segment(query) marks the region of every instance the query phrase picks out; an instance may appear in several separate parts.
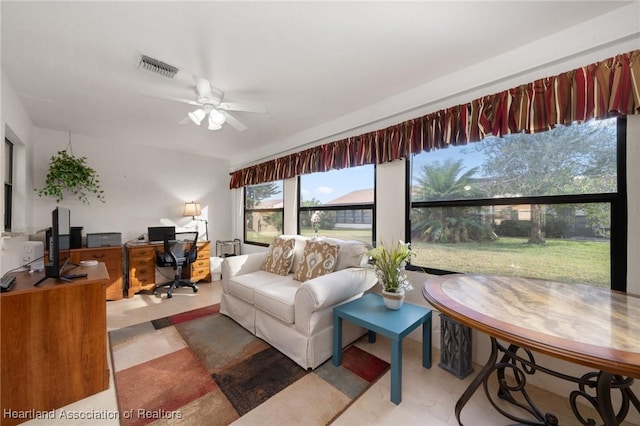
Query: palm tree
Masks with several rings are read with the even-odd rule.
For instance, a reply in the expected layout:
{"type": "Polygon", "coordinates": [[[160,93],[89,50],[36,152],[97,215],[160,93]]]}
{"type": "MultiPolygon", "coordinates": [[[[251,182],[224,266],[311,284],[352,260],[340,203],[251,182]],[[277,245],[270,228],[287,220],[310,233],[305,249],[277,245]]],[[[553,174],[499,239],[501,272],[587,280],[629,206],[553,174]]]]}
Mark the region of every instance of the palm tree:
{"type": "MultiPolygon", "coordinates": [[[[444,207],[440,208],[413,208],[412,213],[412,234],[414,238],[424,241],[454,243],[452,242],[477,241],[491,239],[492,233],[490,227],[482,224],[475,216],[473,208],[459,207],[444,207]]],[[[422,166],[418,180],[418,188],[413,197],[414,201],[433,201],[462,199],[472,197],[478,197],[481,192],[475,183],[473,178],[478,168],[471,168],[465,172],[462,160],[447,160],[442,163],[436,162],[422,166]]]]}
{"type": "Polygon", "coordinates": [[[422,166],[421,175],[417,180],[422,191],[422,199],[414,201],[425,201],[446,200],[466,198],[478,195],[479,191],[472,182],[472,177],[479,170],[475,167],[463,173],[463,160],[448,160],[441,163],[439,161],[426,165],[422,166]]]}

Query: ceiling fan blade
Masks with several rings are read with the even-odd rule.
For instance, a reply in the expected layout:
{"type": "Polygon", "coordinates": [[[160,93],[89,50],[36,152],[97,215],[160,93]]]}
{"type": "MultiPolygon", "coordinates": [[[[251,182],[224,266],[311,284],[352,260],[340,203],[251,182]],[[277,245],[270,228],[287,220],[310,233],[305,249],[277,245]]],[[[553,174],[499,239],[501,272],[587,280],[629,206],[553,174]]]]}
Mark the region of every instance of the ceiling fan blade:
{"type": "Polygon", "coordinates": [[[192,121],[188,115],[180,121],[179,120],[179,124],[187,124],[192,123],[192,121]]]}
{"type": "Polygon", "coordinates": [[[268,113],[266,106],[261,104],[256,103],[248,104],[228,102],[222,102],[217,108],[232,111],[237,111],[257,113],[268,113]]]}
{"type": "Polygon", "coordinates": [[[247,131],[248,127],[233,116],[227,112],[223,110],[219,110],[226,118],[226,123],[227,123],[240,132],[247,131]]]}
{"type": "Polygon", "coordinates": [[[196,91],[197,95],[202,97],[209,98],[213,98],[212,90],[211,89],[211,85],[209,81],[203,78],[194,75],[193,77],[196,84],[196,91]]]}
{"type": "Polygon", "coordinates": [[[190,100],[182,98],[164,97],[160,97],[149,95],[142,95],[149,98],[163,100],[167,100],[177,102],[184,103],[196,106],[200,106],[200,104],[194,100],[190,100]]]}

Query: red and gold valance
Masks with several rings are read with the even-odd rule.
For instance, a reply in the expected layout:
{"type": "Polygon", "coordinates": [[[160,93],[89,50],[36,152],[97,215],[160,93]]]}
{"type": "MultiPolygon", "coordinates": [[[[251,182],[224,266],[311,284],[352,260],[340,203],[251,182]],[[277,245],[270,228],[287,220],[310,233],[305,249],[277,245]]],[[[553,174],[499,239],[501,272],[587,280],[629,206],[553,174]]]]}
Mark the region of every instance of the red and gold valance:
{"type": "Polygon", "coordinates": [[[243,186],[290,178],[303,174],[370,164],[379,164],[405,157],[409,154],[479,141],[488,136],[499,136],[520,132],[535,133],[552,129],[556,125],[614,116],[640,114],[640,49],[552,77],[548,77],[495,94],[479,98],[468,103],[444,109],[382,129],[311,148],[239,170],[231,173],[230,188],[238,188],[243,186]]]}

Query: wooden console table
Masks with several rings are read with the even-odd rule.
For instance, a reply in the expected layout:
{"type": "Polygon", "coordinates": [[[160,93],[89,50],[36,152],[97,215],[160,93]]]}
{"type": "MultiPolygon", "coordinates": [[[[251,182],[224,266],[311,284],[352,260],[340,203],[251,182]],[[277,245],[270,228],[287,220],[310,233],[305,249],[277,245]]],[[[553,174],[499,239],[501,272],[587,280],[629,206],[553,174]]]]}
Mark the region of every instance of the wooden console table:
{"type": "Polygon", "coordinates": [[[482,384],[487,398],[501,414],[519,423],[531,425],[558,425],[561,421],[552,413],[545,413],[536,407],[525,389],[527,375],[541,372],[575,383],[577,387],[568,397],[574,414],[581,424],[619,425],[625,418],[631,405],[640,411],[640,402],[630,389],[634,378],[640,378],[640,298],[622,293],[580,284],[572,284],[515,277],[508,277],[454,274],[430,279],[423,284],[423,295],[430,303],[447,316],[489,335],[492,343],[491,354],[487,363],[457,402],[455,412],[459,425],[462,408],[482,384]],[[536,364],[532,350],[596,370],[579,377],[572,377],[536,364]],[[498,396],[524,410],[531,418],[517,417],[500,408],[488,391],[487,381],[493,374],[497,375],[499,386],[498,396]],[[579,402],[593,405],[602,419],[586,419],[580,411],[579,402]],[[618,393],[622,401],[616,412],[611,401],[611,391],[618,393]],[[506,372],[513,372],[512,382],[505,379],[506,372]],[[497,338],[509,342],[508,348],[500,343],[497,338]],[[518,393],[522,398],[513,398],[518,393]]]}
{"type": "Polygon", "coordinates": [[[16,274],[17,280],[13,291],[0,294],[0,425],[13,425],[26,421],[30,417],[61,407],[109,388],[109,372],[107,360],[107,334],[105,290],[110,281],[104,262],[96,266],[75,268],[72,273],[87,273],[88,277],[76,279],[69,283],[47,278],[38,288],[33,286],[44,274],[21,272],[16,274]]]}

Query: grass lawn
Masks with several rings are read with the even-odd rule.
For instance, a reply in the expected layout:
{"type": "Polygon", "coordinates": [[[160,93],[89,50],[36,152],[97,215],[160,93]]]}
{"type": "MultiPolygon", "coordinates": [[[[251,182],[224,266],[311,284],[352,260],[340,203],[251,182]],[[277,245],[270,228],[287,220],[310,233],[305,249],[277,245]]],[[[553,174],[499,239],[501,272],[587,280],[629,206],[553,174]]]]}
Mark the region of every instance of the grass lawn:
{"type": "Polygon", "coordinates": [[[317,235],[310,227],[306,228],[301,228],[301,235],[308,236],[318,235],[331,238],[362,241],[368,244],[371,244],[372,232],[371,228],[367,229],[341,228],[337,228],[329,230],[323,229],[319,229],[317,235]]]}
{"type": "MultiPolygon", "coordinates": [[[[500,237],[497,241],[482,243],[436,244],[432,243],[412,242],[414,256],[412,264],[438,269],[453,270],[458,272],[509,275],[546,279],[565,282],[583,283],[610,289],[610,270],[609,243],[599,241],[582,241],[558,239],[547,239],[544,245],[527,244],[527,238],[500,237]]],[[[331,230],[320,229],[316,235],[344,239],[359,240],[371,244],[371,229],[352,229],[340,228],[331,230]]],[[[249,240],[270,244],[276,234],[249,232],[247,236],[249,240]]],[[[312,228],[303,228],[300,234],[308,236],[314,235],[312,228]]]]}
{"type": "Polygon", "coordinates": [[[609,243],[597,241],[580,241],[557,239],[547,239],[544,245],[527,244],[526,238],[512,238],[502,237],[496,241],[484,243],[437,244],[416,242],[412,243],[414,255],[413,264],[461,272],[512,275],[553,280],[566,282],[583,283],[610,289],[610,268],[609,243]]]}

